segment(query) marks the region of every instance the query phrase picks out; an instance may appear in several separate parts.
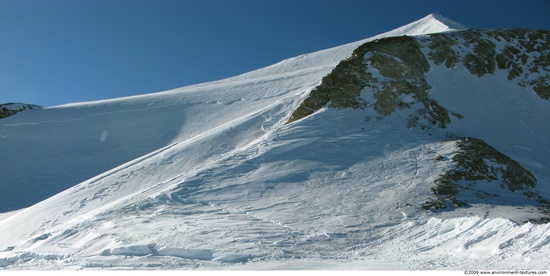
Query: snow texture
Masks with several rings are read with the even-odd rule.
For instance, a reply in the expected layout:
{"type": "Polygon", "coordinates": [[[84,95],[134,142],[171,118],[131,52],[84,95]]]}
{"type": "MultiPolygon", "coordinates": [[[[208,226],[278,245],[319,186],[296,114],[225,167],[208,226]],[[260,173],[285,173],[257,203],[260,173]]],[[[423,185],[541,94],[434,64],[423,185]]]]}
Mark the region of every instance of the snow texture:
{"type": "MultiPolygon", "coordinates": [[[[468,209],[437,213],[424,212],[419,206],[430,196],[434,180],[453,165],[451,157],[458,151],[457,143],[443,139],[445,132],[407,129],[390,121],[367,125],[361,110],[323,109],[304,119],[285,125],[291,113],[336,65],[362,43],[383,37],[453,31],[464,27],[437,15],[430,15],[421,20],[373,38],[289,59],[268,67],[227,79],[151,94],[92,102],[76,103],[22,112],[0,121],[0,152],[7,157],[0,167],[0,212],[0,268],[11,270],[42,269],[411,269],[549,269],[550,224],[519,224],[498,215],[504,213],[529,213],[531,209],[520,210],[515,207],[477,205],[468,209]]],[[[525,126],[526,133],[500,133],[489,135],[493,130],[478,126],[473,131],[528,166],[538,170],[537,177],[547,183],[548,154],[540,150],[548,140],[548,134],[525,126]],[[531,134],[534,140],[521,141],[531,134]]],[[[458,83],[485,89],[496,89],[492,75],[479,81],[463,68],[456,68],[450,77],[434,69],[427,74],[433,86],[432,96],[442,103],[449,103],[466,116],[473,104],[464,100],[470,96],[439,92],[458,83]]],[[[452,126],[454,132],[470,131],[468,120],[452,126]]],[[[528,114],[512,122],[522,125],[528,114]]],[[[495,116],[506,115],[494,109],[495,116]]],[[[512,119],[513,113],[499,120],[512,119]]],[[[538,103],[548,109],[548,102],[538,103]]],[[[520,112],[530,112],[527,105],[520,112]]]]}

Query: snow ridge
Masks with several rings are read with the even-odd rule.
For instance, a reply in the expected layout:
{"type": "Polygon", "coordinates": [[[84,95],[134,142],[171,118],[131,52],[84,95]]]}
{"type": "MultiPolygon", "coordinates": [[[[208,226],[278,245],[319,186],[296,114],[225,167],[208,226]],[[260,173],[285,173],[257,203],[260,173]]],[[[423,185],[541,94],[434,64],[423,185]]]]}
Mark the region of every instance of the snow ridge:
{"type": "Polygon", "coordinates": [[[429,15],[425,18],[430,18],[434,20],[439,22],[444,25],[449,29],[458,30],[467,29],[469,28],[464,25],[459,23],[444,17],[445,16],[443,16],[439,14],[433,13],[429,15]]]}
{"type": "MultiPolygon", "coordinates": [[[[525,214],[534,211],[527,207],[519,212],[515,206],[476,205],[466,210],[432,213],[422,210],[421,204],[430,197],[434,181],[454,166],[452,157],[461,151],[455,140],[444,139],[446,132],[435,129],[429,133],[420,129],[408,129],[390,120],[366,124],[364,110],[321,108],[309,117],[286,125],[290,115],[340,61],[351,56],[354,49],[365,42],[392,35],[421,35],[428,32],[451,31],[458,26],[435,14],[373,38],[286,60],[271,66],[228,79],[146,95],[52,107],[33,112],[23,112],[0,121],[0,152],[10,157],[10,163],[0,166],[2,211],[14,211],[0,218],[0,268],[11,270],[36,269],[336,269],[549,269],[545,259],[550,251],[549,224],[520,224],[501,218],[503,213],[525,214]]],[[[473,76],[463,68],[457,68],[452,78],[459,81],[473,76]]],[[[431,70],[427,77],[436,89],[449,88],[446,84],[433,81],[437,73],[431,70]]],[[[535,158],[532,162],[546,163],[535,158]]]]}
{"type": "Polygon", "coordinates": [[[375,36],[375,38],[398,36],[406,35],[411,36],[425,35],[428,34],[462,30],[469,28],[459,23],[455,22],[440,15],[433,13],[417,21],[411,23],[399,28],[383,34],[379,36],[381,37],[375,36]]]}

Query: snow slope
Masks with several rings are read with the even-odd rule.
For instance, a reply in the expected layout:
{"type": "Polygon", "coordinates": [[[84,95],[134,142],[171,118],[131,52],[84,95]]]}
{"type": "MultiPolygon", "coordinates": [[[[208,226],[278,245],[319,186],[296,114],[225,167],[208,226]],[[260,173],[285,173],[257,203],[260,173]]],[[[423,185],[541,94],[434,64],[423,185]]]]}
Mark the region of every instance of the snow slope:
{"type": "Polygon", "coordinates": [[[369,39],[289,59],[265,68],[224,80],[180,88],[160,93],[93,102],[69,104],[25,112],[1,121],[0,136],[2,140],[0,151],[11,159],[0,167],[0,175],[4,175],[0,187],[0,213],[27,207],[107,170],[178,141],[198,138],[206,132],[227,127],[248,116],[256,115],[280,102],[284,105],[281,116],[285,116],[287,111],[293,109],[295,104],[320,82],[321,78],[330,72],[339,61],[349,56],[356,47],[368,41],[387,36],[413,35],[451,30],[448,26],[436,19],[437,15],[430,15],[418,21],[369,39]],[[42,185],[46,180],[49,185],[42,185]]]}
{"type": "Polygon", "coordinates": [[[469,209],[435,214],[420,210],[419,204],[431,195],[430,189],[435,178],[452,166],[451,158],[458,150],[456,142],[441,139],[446,133],[435,131],[430,134],[418,129],[407,129],[390,121],[366,126],[362,110],[322,109],[311,116],[291,124],[285,124],[291,113],[338,63],[363,43],[386,36],[415,35],[454,30],[463,26],[437,15],[430,15],[421,20],[373,38],[286,60],[271,66],[232,78],[153,94],[94,102],[78,103],[22,112],[0,121],[0,152],[11,158],[0,167],[0,211],[12,211],[27,207],[0,218],[0,267],[7,269],[172,269],[180,268],[261,269],[549,269],[545,258],[550,252],[550,224],[519,224],[498,217],[501,212],[531,212],[505,206],[476,206],[469,209]]]}

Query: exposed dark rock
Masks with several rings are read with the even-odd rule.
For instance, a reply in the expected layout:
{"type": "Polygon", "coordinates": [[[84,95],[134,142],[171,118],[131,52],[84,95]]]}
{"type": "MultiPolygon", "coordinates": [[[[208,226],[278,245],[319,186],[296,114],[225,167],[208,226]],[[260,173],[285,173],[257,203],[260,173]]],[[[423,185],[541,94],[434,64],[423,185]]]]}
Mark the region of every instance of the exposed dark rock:
{"type": "Polygon", "coordinates": [[[465,31],[435,34],[419,39],[429,45],[427,49],[429,58],[437,65],[441,64],[445,61],[446,67],[450,69],[455,67],[458,62],[462,61],[462,63],[471,73],[480,77],[489,74],[493,74],[497,68],[508,72],[508,80],[514,80],[522,87],[531,86],[538,96],[546,100],[550,99],[550,43],[550,31],[546,30],[511,29],[492,29],[486,30],[470,29],[465,31]]]}
{"type": "Polygon", "coordinates": [[[525,201],[529,201],[542,211],[549,210],[550,202],[542,197],[534,189],[537,184],[537,180],[534,175],[515,161],[479,139],[473,138],[462,138],[456,142],[461,151],[452,158],[456,166],[434,181],[435,185],[432,189],[434,197],[429,199],[422,207],[427,210],[452,209],[458,207],[464,207],[476,202],[495,203],[506,200],[506,197],[517,193],[521,195],[525,201]]]}
{"type": "MultiPolygon", "coordinates": [[[[323,107],[365,109],[375,112],[375,120],[381,120],[399,110],[409,109],[407,123],[407,128],[446,128],[453,118],[462,119],[462,115],[448,110],[432,98],[428,92],[431,88],[424,75],[430,70],[430,61],[437,65],[442,65],[451,70],[462,64],[472,74],[479,77],[494,74],[498,69],[506,72],[508,81],[515,82],[518,86],[531,88],[541,99],[550,100],[550,32],[546,30],[504,29],[468,30],[413,37],[395,37],[385,38],[366,43],[357,48],[349,58],[341,62],[320,84],[291,116],[288,122],[298,120],[313,113],[323,107]]],[[[451,209],[476,203],[511,204],[518,198],[538,208],[550,217],[550,201],[543,198],[534,190],[537,180],[534,175],[515,161],[478,139],[465,137],[457,142],[461,151],[452,158],[456,166],[437,179],[432,190],[434,197],[429,199],[422,207],[428,210],[451,209]]],[[[372,115],[367,115],[366,121],[370,123],[372,115]]],[[[443,160],[438,155],[435,160],[443,160]]],[[[517,93],[524,93],[522,88],[517,93]]]]}
{"type": "Polygon", "coordinates": [[[6,118],[15,115],[15,114],[25,110],[30,110],[38,108],[40,108],[39,106],[30,104],[23,104],[7,103],[5,104],[0,104],[0,119],[6,118]]]}
{"type": "Polygon", "coordinates": [[[373,109],[378,115],[378,119],[388,116],[401,109],[417,109],[409,117],[407,127],[430,128],[434,127],[445,128],[451,121],[452,115],[459,120],[463,115],[450,112],[430,97],[427,92],[431,88],[424,75],[430,68],[429,59],[436,65],[445,64],[446,68],[453,69],[460,62],[473,74],[479,77],[490,74],[494,74],[497,69],[507,71],[507,78],[523,87],[531,87],[538,96],[545,100],[550,100],[550,31],[544,30],[510,29],[470,29],[461,31],[434,34],[417,37],[391,37],[368,42],[358,47],[348,59],[342,61],[311,93],[291,116],[288,122],[298,120],[311,114],[325,106],[332,108],[373,109]],[[411,100],[403,101],[406,95],[413,96],[411,100]]]}
{"type": "Polygon", "coordinates": [[[454,51],[452,47],[458,42],[451,38],[446,34],[434,34],[429,37],[431,37],[431,42],[429,47],[433,50],[428,53],[428,55],[431,60],[433,60],[436,65],[441,65],[444,61],[447,68],[453,68],[460,60],[458,54],[454,51]]]}
{"type": "Polygon", "coordinates": [[[351,57],[343,61],[328,75],[323,80],[321,84],[312,91],[310,95],[291,116],[288,122],[295,121],[311,114],[326,105],[331,108],[352,108],[359,109],[372,108],[381,118],[390,115],[399,109],[408,109],[417,104],[421,104],[414,115],[412,115],[408,123],[408,127],[415,127],[419,125],[424,128],[435,126],[443,128],[451,121],[448,111],[430,98],[427,92],[431,87],[427,82],[424,75],[430,68],[428,61],[424,56],[417,41],[411,37],[403,36],[386,38],[363,44],[354,51],[351,57]],[[370,103],[361,94],[368,86],[368,97],[373,99],[370,103]],[[403,100],[406,95],[411,96],[407,101],[403,100]],[[383,76],[381,78],[373,74],[383,76]]]}

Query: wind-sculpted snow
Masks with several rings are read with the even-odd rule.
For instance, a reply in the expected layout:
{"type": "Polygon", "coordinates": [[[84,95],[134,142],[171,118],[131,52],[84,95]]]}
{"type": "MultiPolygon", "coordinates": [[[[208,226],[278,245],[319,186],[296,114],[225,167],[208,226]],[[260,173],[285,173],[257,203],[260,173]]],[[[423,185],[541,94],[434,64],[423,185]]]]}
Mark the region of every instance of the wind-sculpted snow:
{"type": "Polygon", "coordinates": [[[355,48],[364,43],[380,37],[424,34],[451,30],[462,26],[448,20],[441,20],[442,16],[430,15],[418,21],[377,36],[345,45],[289,59],[261,69],[224,80],[190,86],[159,93],[85,103],[76,103],[44,108],[38,112],[24,112],[0,121],[0,152],[11,159],[0,167],[2,178],[0,188],[0,212],[13,211],[30,206],[94,176],[178,141],[194,139],[211,130],[227,127],[227,122],[253,114],[271,104],[281,104],[291,110],[295,109],[294,104],[308,94],[312,88],[342,60],[349,56],[355,48]]]}
{"type": "MultiPolygon", "coordinates": [[[[547,93],[550,68],[549,32],[544,30],[509,29],[505,30],[466,30],[413,37],[406,36],[384,38],[368,42],[355,49],[351,57],[343,61],[328,75],[321,82],[292,114],[289,123],[310,115],[324,107],[333,108],[350,108],[363,110],[367,125],[387,120],[408,128],[418,127],[429,130],[435,127],[448,129],[449,133],[490,139],[504,149],[502,140],[513,136],[517,138],[514,143],[531,139],[527,133],[535,129],[544,133],[537,134],[540,138],[534,146],[548,154],[547,143],[549,134],[542,122],[547,121],[550,117],[547,93]],[[468,83],[487,83],[483,76],[492,75],[492,86],[479,85],[468,90],[468,97],[459,97],[465,94],[461,75],[464,68],[476,78],[469,78],[468,83]],[[431,81],[432,72],[437,72],[438,79],[444,74],[449,82],[431,81]],[[479,121],[474,125],[461,124],[466,128],[456,132],[455,125],[474,120],[479,121]],[[522,106],[510,114],[509,99],[516,99],[515,104],[522,106]],[[478,102],[474,105],[455,108],[457,102],[478,102]],[[453,95],[454,101],[439,102],[448,95],[453,95]],[[538,127],[526,127],[526,121],[533,121],[538,127]],[[533,114],[528,118],[524,116],[526,106],[533,114]],[[496,109],[490,117],[486,109],[496,109]],[[495,132],[489,132],[489,128],[498,128],[495,132]],[[511,128],[519,134],[509,134],[511,128]],[[497,91],[495,83],[502,83],[497,91]],[[532,94],[537,95],[541,99],[533,99],[532,94]],[[496,131],[503,134],[495,138],[496,131]],[[495,96],[492,100],[487,96],[495,96]]],[[[462,190],[471,190],[472,186],[484,187],[473,194],[469,201],[482,201],[496,203],[502,192],[508,196],[506,190],[517,192],[521,189],[525,191],[523,200],[517,199],[517,193],[512,195],[516,204],[522,205],[526,202],[537,202],[543,213],[548,214],[549,202],[537,192],[529,190],[537,185],[537,178],[519,164],[512,160],[501,163],[494,159],[497,154],[482,156],[482,152],[476,152],[480,161],[484,158],[495,161],[497,165],[487,167],[494,171],[502,171],[502,178],[496,175],[479,178],[477,169],[465,163],[456,165],[464,170],[451,170],[435,182],[434,193],[435,199],[425,204],[426,209],[448,208],[450,203],[454,206],[469,206],[466,202],[455,197],[462,190]],[[501,184],[481,185],[482,180],[501,184]],[[494,190],[491,186],[500,186],[506,189],[501,191],[494,190]],[[459,179],[466,183],[458,184],[459,179]]],[[[547,169],[549,159],[543,156],[537,165],[547,169]]],[[[532,142],[529,146],[517,146],[530,150],[533,146],[532,142]]],[[[494,149],[501,156],[506,156],[494,149]]]]}
{"type": "Polygon", "coordinates": [[[171,151],[178,152],[187,147],[179,144],[114,172],[86,182],[3,221],[1,227],[9,225],[12,235],[22,238],[22,243],[2,243],[11,250],[2,253],[5,266],[14,269],[29,267],[54,269],[63,267],[98,268],[192,268],[269,267],[283,261],[302,263],[301,268],[318,268],[307,263],[323,259],[336,268],[346,263],[355,268],[387,267],[406,269],[489,267],[522,268],[544,267],[540,255],[548,251],[546,225],[517,225],[507,220],[491,218],[501,216],[500,212],[522,213],[514,208],[492,210],[474,206],[468,211],[480,217],[447,218],[449,213],[441,213],[442,218],[435,218],[421,210],[420,204],[430,196],[430,185],[438,175],[452,165],[451,158],[459,149],[454,141],[439,142],[437,138],[428,138],[422,133],[386,126],[361,129],[362,114],[335,110],[327,110],[297,125],[279,128],[248,146],[210,160],[194,170],[181,170],[176,166],[187,156],[166,154],[171,151]],[[542,243],[539,248],[529,249],[520,246],[532,240],[542,243]],[[120,198],[124,190],[131,190],[146,183],[146,188],[120,198]],[[32,232],[22,235],[30,222],[37,225],[32,232]],[[150,171],[162,172],[163,180],[150,171]],[[483,247],[487,247],[492,251],[480,254],[483,247]],[[346,126],[328,128],[338,122],[346,126]],[[63,202],[73,207],[56,207],[63,202]],[[30,215],[35,219],[23,223],[30,215]],[[118,190],[108,192],[101,187],[118,190]],[[168,159],[173,163],[161,162],[168,159]]]}
{"type": "MultiPolygon", "coordinates": [[[[259,115],[267,108],[283,109],[291,106],[331,68],[327,67],[314,67],[291,74],[242,79],[185,88],[154,95],[51,107],[33,112],[24,112],[2,120],[0,131],[0,152],[11,158],[0,167],[2,178],[0,189],[0,211],[5,212],[30,206],[70,187],[113,168],[176,142],[189,143],[212,133],[226,131],[251,116],[258,116],[259,120],[238,133],[236,145],[212,145],[210,149],[200,149],[201,152],[226,151],[252,140],[262,133],[261,126],[268,127],[271,119],[259,115]]],[[[192,157],[184,162],[191,164],[202,161],[200,157],[192,157]]]]}
{"type": "MultiPolygon", "coordinates": [[[[426,211],[421,206],[433,196],[434,182],[457,165],[454,158],[462,152],[458,138],[450,138],[447,132],[481,138],[531,170],[540,183],[546,183],[547,151],[540,142],[549,138],[545,130],[533,136],[535,128],[544,123],[546,103],[533,92],[526,101],[510,100],[521,105],[518,110],[505,106],[510,114],[498,119],[508,121],[517,133],[491,137],[503,128],[486,129],[472,123],[481,110],[469,101],[456,102],[458,88],[450,89],[452,82],[438,75],[437,65],[430,61],[421,68],[422,75],[432,88],[425,95],[454,114],[463,114],[465,118],[447,124],[446,128],[406,128],[410,110],[397,108],[386,117],[379,119],[361,109],[321,108],[307,117],[287,124],[290,115],[331,70],[363,43],[387,36],[415,35],[452,30],[460,25],[435,14],[374,38],[298,57],[233,78],[154,94],[53,107],[31,112],[22,112],[1,121],[0,130],[0,151],[14,158],[2,168],[2,189],[13,192],[2,207],[10,211],[21,206],[12,205],[18,200],[32,206],[0,217],[0,267],[8,270],[73,269],[410,269],[548,269],[546,258],[550,251],[549,224],[517,223],[542,216],[534,205],[496,204],[489,202],[470,202],[469,208],[437,212],[426,211]],[[34,192],[39,187],[64,190],[42,201],[47,195],[34,192]],[[528,135],[530,144],[518,142],[528,135]],[[525,118],[538,118],[534,123],[525,118]]],[[[468,69],[460,68],[450,77],[459,82],[467,81],[496,94],[493,80],[471,81],[468,69]]],[[[404,72],[414,82],[424,81],[414,72],[404,72]]]]}

